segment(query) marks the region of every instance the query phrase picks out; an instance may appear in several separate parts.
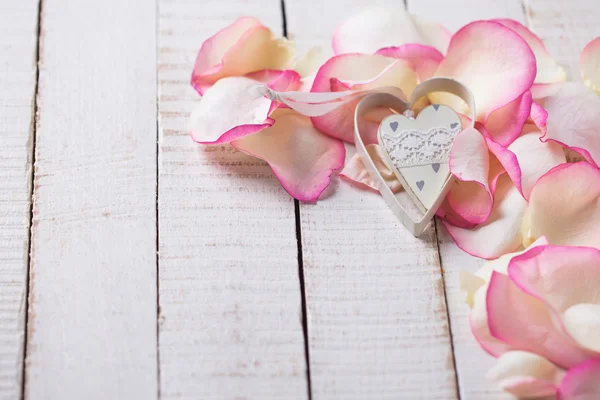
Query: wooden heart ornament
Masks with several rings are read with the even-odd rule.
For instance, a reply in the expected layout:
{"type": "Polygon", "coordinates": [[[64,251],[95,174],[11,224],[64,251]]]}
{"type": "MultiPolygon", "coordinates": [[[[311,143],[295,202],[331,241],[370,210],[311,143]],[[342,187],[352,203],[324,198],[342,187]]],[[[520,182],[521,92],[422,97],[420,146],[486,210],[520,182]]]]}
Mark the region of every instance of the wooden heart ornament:
{"type": "Polygon", "coordinates": [[[394,114],[384,119],[380,125],[378,133],[378,140],[387,163],[420,210],[425,213],[434,206],[440,197],[446,194],[445,188],[450,176],[449,165],[449,156],[451,147],[457,134],[462,130],[460,118],[451,108],[441,105],[434,104],[427,107],[420,112],[416,118],[410,118],[400,114],[394,114]]]}

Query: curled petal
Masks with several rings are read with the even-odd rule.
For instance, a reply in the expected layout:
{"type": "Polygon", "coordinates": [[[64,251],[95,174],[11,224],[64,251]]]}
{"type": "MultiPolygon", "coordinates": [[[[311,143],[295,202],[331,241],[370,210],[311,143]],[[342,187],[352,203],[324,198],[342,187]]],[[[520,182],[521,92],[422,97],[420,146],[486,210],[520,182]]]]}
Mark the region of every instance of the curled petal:
{"type": "Polygon", "coordinates": [[[530,115],[532,104],[532,96],[530,91],[526,91],[525,93],[506,105],[492,112],[488,117],[484,123],[486,129],[489,134],[491,139],[503,146],[508,146],[519,136],[526,121],[530,115]]]}
{"type": "MultiPolygon", "coordinates": [[[[540,132],[534,129],[532,132],[524,134],[515,140],[507,149],[514,155],[519,168],[521,189],[524,197],[528,199],[532,189],[538,179],[551,169],[558,165],[566,162],[565,154],[561,146],[555,143],[551,142],[544,143],[539,140],[540,132]]],[[[508,171],[511,167],[504,166],[508,171]]]]}
{"type": "Polygon", "coordinates": [[[488,379],[496,383],[505,391],[520,398],[529,398],[555,395],[558,388],[557,386],[562,376],[561,371],[553,364],[539,355],[523,351],[508,351],[499,357],[495,365],[487,374],[488,379]]]}
{"type": "Polygon", "coordinates": [[[529,206],[523,224],[523,232],[524,246],[545,234],[549,242],[555,245],[584,246],[600,248],[600,170],[585,161],[572,164],[562,164],[556,167],[540,178],[532,189],[529,200],[529,206]]]}
{"type": "Polygon", "coordinates": [[[593,90],[600,94],[600,36],[586,45],[581,54],[580,59],[580,67],[582,76],[586,85],[593,90]]]}
{"type": "Polygon", "coordinates": [[[563,368],[569,368],[581,362],[589,357],[588,353],[577,346],[555,326],[552,315],[545,303],[521,290],[508,276],[497,272],[493,272],[489,285],[486,299],[489,328],[492,336],[507,344],[512,348],[532,352],[543,357],[563,368]]]}
{"type": "Polygon", "coordinates": [[[486,138],[487,145],[490,151],[500,163],[518,190],[522,193],[522,172],[516,155],[508,149],[488,138],[486,138]]]}
{"type": "Polygon", "coordinates": [[[476,224],[483,223],[489,216],[492,209],[493,197],[488,184],[489,172],[489,154],[484,137],[475,128],[467,128],[459,133],[456,137],[451,150],[449,164],[450,172],[458,179],[448,194],[447,199],[450,206],[455,212],[467,221],[476,224]]]}
{"type": "MultiPolygon", "coordinates": [[[[359,92],[377,88],[390,86],[400,88],[407,98],[417,85],[417,77],[407,61],[371,54],[344,54],[332,58],[320,68],[313,83],[312,92],[323,92],[352,90],[359,92]]],[[[312,118],[314,125],[323,132],[333,137],[352,143],[354,139],[354,125],[353,114],[359,99],[356,99],[325,115],[312,118]]],[[[371,111],[360,120],[360,128],[367,138],[366,142],[370,144],[377,142],[376,135],[379,124],[383,118],[391,113],[382,109],[371,111]]]]}
{"type": "Polygon", "coordinates": [[[332,41],[332,46],[335,54],[352,53],[356,52],[365,53],[373,53],[379,49],[391,46],[397,46],[409,43],[414,43],[432,46],[442,52],[446,51],[450,37],[449,33],[442,25],[426,22],[408,13],[402,7],[370,7],[352,16],[336,29],[332,41]]]}
{"type": "Polygon", "coordinates": [[[274,121],[269,116],[273,102],[252,88],[258,84],[255,80],[243,77],[228,77],[220,80],[210,88],[206,92],[199,103],[194,109],[191,116],[191,135],[194,141],[204,144],[211,144],[226,143],[254,133],[273,125],[274,121]]]}
{"type": "Polygon", "coordinates": [[[521,244],[521,233],[519,229],[527,203],[505,173],[498,180],[493,208],[491,213],[486,222],[472,229],[465,229],[454,226],[443,220],[444,225],[459,247],[468,253],[477,257],[489,259],[498,257],[503,254],[516,250],[521,244]]]}
{"type": "Polygon", "coordinates": [[[526,27],[517,21],[509,19],[496,19],[496,21],[511,29],[517,33],[527,42],[534,54],[536,59],[537,73],[535,81],[536,84],[548,84],[566,81],[567,77],[566,71],[554,61],[540,38],[526,27]]]}
{"type": "Polygon", "coordinates": [[[600,250],[586,247],[576,247],[540,246],[512,259],[509,264],[508,273],[511,278],[523,291],[545,303],[558,320],[562,319],[566,330],[577,343],[582,347],[600,354],[600,289],[596,284],[600,279],[600,250]]]}
{"type": "Polygon", "coordinates": [[[292,197],[304,201],[316,201],[321,193],[330,184],[330,177],[333,171],[342,167],[345,156],[345,149],[342,142],[322,134],[312,126],[309,118],[288,109],[278,109],[272,114],[275,121],[273,126],[258,133],[235,140],[232,144],[235,148],[265,161],[269,164],[284,188],[292,197]]]}
{"type": "Polygon", "coordinates": [[[595,400],[600,398],[600,369],[600,358],[595,358],[586,361],[569,370],[562,381],[558,393],[558,400],[595,400]]]}
{"type": "Polygon", "coordinates": [[[407,44],[400,46],[388,47],[380,49],[375,53],[388,57],[400,59],[407,61],[411,67],[417,74],[418,77],[421,82],[432,76],[442,60],[443,60],[443,55],[436,49],[430,46],[418,44],[407,44]]]}
{"type": "Polygon", "coordinates": [[[269,28],[263,25],[256,19],[249,17],[242,17],[204,42],[197,56],[191,80],[192,86],[201,94],[219,79],[230,76],[242,76],[252,72],[267,69],[283,70],[288,67],[294,54],[293,47],[285,38],[276,38],[269,28]]]}
{"type": "Polygon", "coordinates": [[[543,141],[551,140],[555,141],[581,154],[587,160],[597,165],[600,160],[600,117],[600,96],[580,83],[569,82],[562,85],[557,94],[545,100],[544,107],[548,114],[546,123],[547,129],[543,141]]]}
{"type": "MultiPolygon", "coordinates": [[[[495,110],[513,101],[531,88],[536,74],[535,57],[526,42],[515,32],[496,22],[486,21],[476,21],[465,26],[455,33],[450,43],[446,57],[442,62],[436,72],[435,76],[445,76],[457,79],[470,88],[475,98],[477,114],[477,121],[482,122],[495,110]]],[[[450,105],[461,113],[466,113],[464,102],[453,96],[445,94],[434,94],[434,102],[450,105]]]]}
{"type": "MultiPolygon", "coordinates": [[[[359,154],[357,152],[346,164],[339,175],[349,180],[364,186],[370,189],[377,191],[379,190],[375,181],[366,169],[359,154]]],[[[398,180],[393,172],[385,162],[379,145],[372,144],[365,146],[369,155],[373,160],[375,165],[380,173],[393,193],[399,192],[402,188],[401,184],[398,180]]]]}

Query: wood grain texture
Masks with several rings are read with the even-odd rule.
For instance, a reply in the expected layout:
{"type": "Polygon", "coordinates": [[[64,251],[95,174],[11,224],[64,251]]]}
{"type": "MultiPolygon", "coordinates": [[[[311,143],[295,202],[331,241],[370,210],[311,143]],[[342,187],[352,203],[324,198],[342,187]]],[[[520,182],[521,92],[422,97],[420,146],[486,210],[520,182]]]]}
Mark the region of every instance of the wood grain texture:
{"type": "Polygon", "coordinates": [[[295,221],[294,202],[281,187],[270,169],[264,162],[236,151],[228,145],[210,147],[200,146],[191,140],[188,129],[189,112],[200,98],[188,83],[196,55],[203,41],[242,15],[256,16],[277,34],[281,34],[283,23],[279,0],[248,2],[240,0],[198,2],[194,0],[161,0],[160,5],[159,100],[160,117],[159,176],[160,378],[162,399],[304,399],[308,398],[295,221]]]}
{"type": "Polygon", "coordinates": [[[30,205],[33,145],[33,120],[36,79],[38,0],[27,0],[18,2],[0,1],[0,322],[0,399],[17,399],[20,395],[21,389],[27,290],[27,270],[29,246],[30,205]]]}
{"type": "Polygon", "coordinates": [[[157,398],[156,283],[156,6],[153,1],[110,1],[44,0],[40,38],[40,65],[34,196],[26,377],[26,399],[152,399],[157,398]]]}
{"type": "MultiPolygon", "coordinates": [[[[441,223],[438,222],[438,240],[445,280],[447,298],[453,337],[454,352],[458,377],[461,400],[501,400],[513,398],[501,391],[485,378],[486,373],[494,363],[495,359],[483,350],[472,336],[469,324],[470,309],[464,301],[464,294],[460,289],[458,276],[461,269],[474,272],[483,264],[484,260],[473,257],[458,248],[441,223]]],[[[523,9],[520,0],[506,0],[502,1],[486,0],[456,0],[449,2],[442,0],[408,0],[408,9],[413,13],[433,21],[437,21],[441,23],[453,32],[457,30],[462,26],[474,20],[496,18],[511,18],[524,23],[523,9]]]]}
{"type": "Polygon", "coordinates": [[[569,74],[569,78],[573,80],[581,80],[579,65],[580,54],[586,44],[593,39],[600,36],[600,8],[597,2],[586,0],[577,0],[566,2],[558,0],[524,0],[528,25],[540,36],[557,62],[566,67],[569,74]]]}
{"type": "MultiPolygon", "coordinates": [[[[456,399],[455,378],[441,273],[434,230],[430,227],[421,239],[415,239],[395,218],[378,194],[363,191],[335,178],[332,191],[316,204],[303,204],[301,208],[302,242],[308,314],[311,378],[314,399],[377,399],[456,399]]],[[[328,51],[332,34],[339,23],[366,4],[360,1],[285,0],[287,25],[290,36],[297,41],[301,51],[318,44],[328,51]]],[[[402,6],[402,2],[380,2],[402,6]]]]}

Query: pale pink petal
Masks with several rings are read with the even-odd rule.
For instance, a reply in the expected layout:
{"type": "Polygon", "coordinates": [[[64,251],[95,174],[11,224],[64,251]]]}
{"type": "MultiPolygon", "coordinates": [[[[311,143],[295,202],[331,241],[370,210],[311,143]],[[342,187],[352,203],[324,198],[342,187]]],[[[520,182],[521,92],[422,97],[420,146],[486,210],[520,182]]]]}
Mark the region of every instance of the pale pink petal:
{"type": "Polygon", "coordinates": [[[521,188],[525,198],[528,199],[532,189],[538,179],[551,169],[558,165],[566,162],[565,154],[561,146],[552,142],[548,142],[544,143],[539,140],[540,136],[540,132],[533,128],[532,131],[524,134],[518,138],[509,146],[507,150],[514,154],[519,167],[521,188]]]}
{"type": "MultiPolygon", "coordinates": [[[[478,21],[466,25],[453,35],[446,57],[440,65],[435,75],[455,78],[471,89],[475,99],[477,116],[476,120],[482,122],[494,111],[515,100],[531,88],[536,74],[535,57],[526,42],[515,32],[499,23],[488,21],[478,21]]],[[[434,94],[432,102],[448,104],[461,113],[466,114],[465,103],[452,95],[434,94]]]]}
{"type": "Polygon", "coordinates": [[[243,77],[231,77],[219,80],[216,84],[209,88],[194,109],[191,116],[191,136],[194,141],[204,144],[212,144],[225,143],[257,132],[275,123],[269,116],[271,110],[272,102],[252,88],[258,84],[255,80],[243,77]]]}
{"type": "Polygon", "coordinates": [[[586,85],[593,90],[600,94],[600,36],[586,45],[581,54],[580,59],[580,67],[582,76],[586,85]]]}
{"type": "Polygon", "coordinates": [[[595,400],[600,399],[600,358],[594,358],[586,361],[569,370],[562,381],[558,393],[558,400],[595,400]]]}
{"type": "Polygon", "coordinates": [[[499,357],[495,365],[487,374],[488,379],[496,383],[505,391],[520,398],[529,398],[555,395],[562,375],[561,371],[553,364],[539,355],[523,351],[508,351],[499,357]]]}
{"type": "Polygon", "coordinates": [[[336,29],[332,41],[332,46],[335,54],[354,53],[373,53],[381,48],[412,43],[422,44],[432,46],[442,52],[446,51],[450,37],[448,31],[441,25],[424,21],[406,12],[403,7],[373,7],[367,8],[352,16],[336,29]]]}
{"type": "Polygon", "coordinates": [[[548,115],[546,124],[547,130],[543,140],[553,140],[574,150],[596,165],[600,162],[600,111],[600,96],[582,84],[569,82],[562,85],[557,94],[546,99],[544,105],[548,115]]]}
{"type": "Polygon", "coordinates": [[[472,229],[465,229],[453,226],[444,221],[444,225],[459,247],[468,253],[477,257],[489,259],[498,257],[505,253],[513,251],[519,247],[522,239],[520,229],[522,219],[527,203],[506,174],[500,177],[497,185],[495,199],[492,211],[486,222],[472,229]]]}
{"type": "Polygon", "coordinates": [[[503,146],[486,137],[486,143],[490,152],[493,154],[500,163],[518,190],[522,193],[522,172],[517,158],[515,154],[503,146]]]}
{"type": "Polygon", "coordinates": [[[488,313],[486,299],[487,295],[488,285],[478,288],[473,297],[473,305],[470,316],[469,321],[472,334],[479,344],[485,351],[494,356],[497,357],[510,350],[510,346],[502,341],[496,338],[491,334],[488,323],[488,313]]]}
{"type": "Polygon", "coordinates": [[[244,137],[231,143],[237,149],[266,161],[271,167],[286,191],[294,198],[304,201],[316,201],[325,188],[329,185],[332,172],[344,166],[345,150],[343,143],[321,133],[312,126],[309,118],[288,109],[278,109],[272,115],[275,120],[275,125],[256,134],[244,137]]]}
{"type": "Polygon", "coordinates": [[[276,38],[270,29],[261,24],[258,20],[250,17],[242,17],[227,27],[218,32],[204,42],[197,56],[191,80],[192,86],[201,94],[219,79],[230,76],[242,76],[252,72],[267,69],[273,69],[277,70],[286,69],[290,64],[294,54],[293,47],[285,38],[276,38]]]}
{"type": "Polygon", "coordinates": [[[530,114],[532,103],[532,96],[529,90],[516,99],[502,107],[492,112],[484,122],[485,127],[492,140],[503,146],[508,146],[519,136],[524,125],[530,114]]]}
{"type": "Polygon", "coordinates": [[[520,35],[528,44],[532,50],[536,59],[537,73],[535,81],[536,84],[548,84],[566,81],[567,77],[565,70],[553,60],[541,39],[526,27],[517,21],[509,19],[496,19],[496,21],[511,29],[520,35]]]}
{"type": "Polygon", "coordinates": [[[301,84],[301,77],[295,70],[274,70],[268,69],[266,70],[256,71],[245,75],[246,77],[265,84],[270,88],[276,91],[293,91],[298,89],[301,84]]]}
{"type": "MultiPolygon", "coordinates": [[[[332,58],[320,68],[313,83],[312,92],[323,92],[352,90],[361,91],[390,86],[400,88],[407,98],[417,85],[417,77],[407,61],[371,54],[344,54],[332,58]]],[[[325,115],[312,118],[315,127],[328,135],[352,143],[354,139],[354,111],[359,99],[356,99],[325,115]]],[[[366,138],[367,144],[377,143],[376,136],[378,127],[382,119],[391,112],[383,113],[373,110],[363,117],[360,121],[360,128],[366,138]]]]}
{"type": "Polygon", "coordinates": [[[555,245],[586,246],[600,248],[600,170],[585,161],[572,164],[561,164],[540,178],[534,186],[530,194],[528,210],[524,219],[523,228],[523,237],[525,246],[545,234],[550,243],[555,245]]]}
{"type": "Polygon", "coordinates": [[[312,47],[297,60],[294,64],[293,69],[303,78],[315,75],[320,67],[322,65],[326,62],[328,58],[322,48],[315,46],[312,47]]]}
{"type": "Polygon", "coordinates": [[[545,303],[521,290],[508,276],[493,271],[488,288],[486,301],[489,327],[492,336],[507,344],[513,349],[527,351],[540,355],[560,367],[567,368],[574,366],[588,357],[588,353],[578,347],[555,326],[552,316],[545,303]]]}
{"type": "Polygon", "coordinates": [[[440,206],[436,212],[436,216],[442,220],[446,220],[446,222],[454,226],[466,229],[470,229],[474,228],[477,224],[470,222],[466,220],[455,211],[450,205],[446,196],[441,206],[440,206]]]}
{"type": "Polygon", "coordinates": [[[509,264],[508,273],[515,284],[525,292],[537,298],[546,304],[558,320],[562,320],[566,330],[577,343],[582,347],[595,352],[600,356],[600,289],[597,284],[600,280],[600,250],[586,247],[575,247],[541,246],[512,259],[509,264]]]}
{"type": "Polygon", "coordinates": [[[477,224],[484,222],[491,214],[493,199],[488,183],[489,173],[489,154],[484,137],[475,128],[468,128],[457,134],[451,150],[449,164],[450,172],[458,179],[453,186],[447,196],[448,204],[456,213],[469,222],[477,224]]]}
{"type": "Polygon", "coordinates": [[[559,91],[563,83],[562,81],[557,83],[543,84],[535,84],[531,88],[532,96],[534,100],[541,100],[554,95],[559,91]]]}
{"type": "Polygon", "coordinates": [[[427,79],[433,75],[444,57],[438,50],[430,46],[418,44],[406,44],[401,46],[388,47],[380,49],[375,53],[388,57],[402,59],[408,62],[412,69],[416,72],[418,77],[421,82],[427,79]]]}
{"type": "MultiPolygon", "coordinates": [[[[368,188],[377,191],[379,190],[375,180],[374,180],[366,169],[359,154],[357,153],[349,160],[339,174],[341,176],[351,181],[367,187],[368,188]]],[[[372,144],[365,146],[370,157],[372,158],[377,169],[380,173],[393,193],[399,192],[402,188],[401,184],[398,180],[393,172],[387,165],[384,159],[379,145],[372,144]]]]}

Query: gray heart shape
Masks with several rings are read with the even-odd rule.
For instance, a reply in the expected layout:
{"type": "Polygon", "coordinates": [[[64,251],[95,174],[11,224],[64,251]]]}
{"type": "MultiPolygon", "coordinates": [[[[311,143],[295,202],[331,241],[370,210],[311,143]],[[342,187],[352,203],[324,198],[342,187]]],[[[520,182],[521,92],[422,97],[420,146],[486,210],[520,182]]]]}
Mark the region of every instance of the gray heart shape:
{"type": "Polygon", "coordinates": [[[419,190],[422,191],[423,188],[425,183],[422,179],[421,181],[417,181],[416,184],[419,190]]]}
{"type": "Polygon", "coordinates": [[[433,166],[432,167],[436,174],[438,172],[440,168],[440,164],[439,163],[435,163],[431,165],[433,166]]]}
{"type": "Polygon", "coordinates": [[[453,123],[449,126],[453,129],[456,128],[458,125],[458,123],[453,123]]]}
{"type": "Polygon", "coordinates": [[[435,110],[437,111],[439,108],[439,104],[434,104],[432,105],[435,110]]]}
{"type": "Polygon", "coordinates": [[[391,129],[395,132],[397,129],[399,124],[397,123],[399,122],[394,122],[390,123],[390,125],[391,129]]]}

